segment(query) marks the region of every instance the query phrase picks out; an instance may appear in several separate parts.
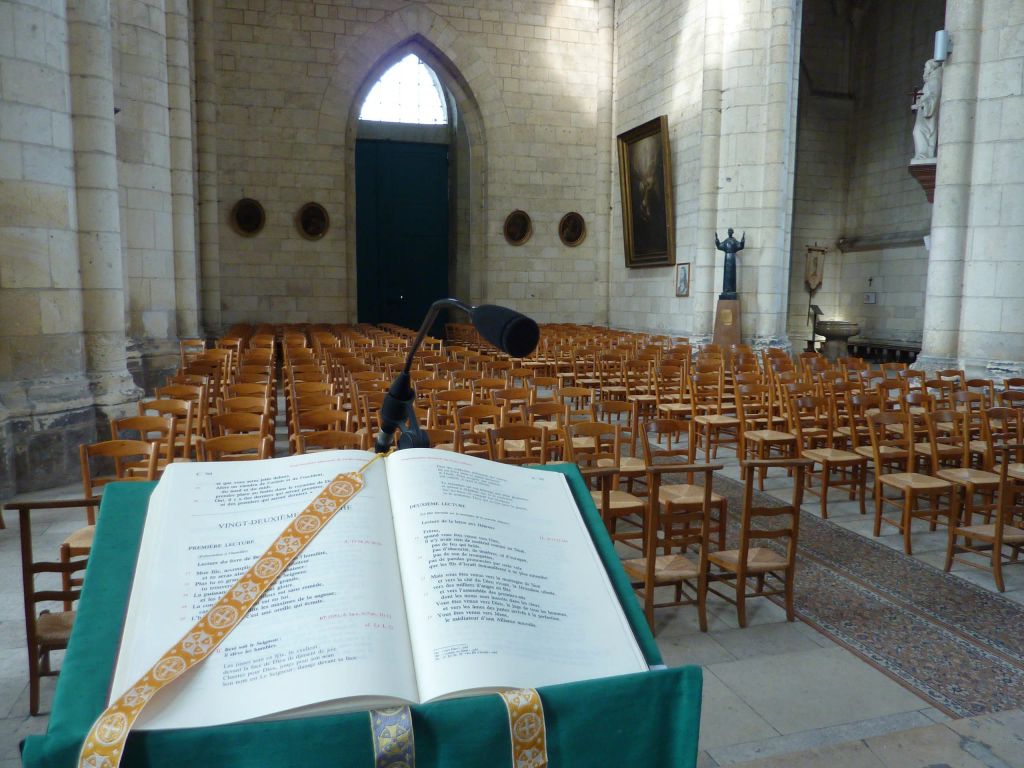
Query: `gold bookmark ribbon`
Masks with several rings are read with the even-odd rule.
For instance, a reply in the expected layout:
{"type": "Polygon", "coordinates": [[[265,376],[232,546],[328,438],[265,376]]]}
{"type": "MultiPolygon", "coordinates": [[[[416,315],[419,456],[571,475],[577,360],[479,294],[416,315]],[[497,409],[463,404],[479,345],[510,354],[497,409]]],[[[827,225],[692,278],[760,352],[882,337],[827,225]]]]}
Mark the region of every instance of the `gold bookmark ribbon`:
{"type": "Polygon", "coordinates": [[[374,768],[415,768],[415,745],[411,711],[407,705],[398,707],[372,710],[369,714],[374,751],[374,768]]]}
{"type": "Polygon", "coordinates": [[[538,693],[535,689],[516,689],[499,693],[505,704],[508,714],[512,748],[512,768],[546,768],[548,761],[546,746],[546,726],[542,703],[538,693]]]}
{"type": "Polygon", "coordinates": [[[379,454],[354,473],[338,474],[309,505],[294,517],[266,551],[207,613],[138,680],[97,718],[86,737],[79,757],[78,768],[117,768],[123,755],[123,748],[129,732],[143,708],[156,693],[209,656],[240,622],[251,608],[322,529],[364,486],[362,473],[383,454],[379,454]]]}

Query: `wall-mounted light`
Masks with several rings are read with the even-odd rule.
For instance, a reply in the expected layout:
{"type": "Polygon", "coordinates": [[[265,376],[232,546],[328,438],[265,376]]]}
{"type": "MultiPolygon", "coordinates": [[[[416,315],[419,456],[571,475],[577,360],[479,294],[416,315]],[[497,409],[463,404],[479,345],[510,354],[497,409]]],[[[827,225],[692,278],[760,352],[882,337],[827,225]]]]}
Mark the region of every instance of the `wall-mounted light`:
{"type": "Polygon", "coordinates": [[[948,31],[944,30],[939,30],[935,33],[933,58],[937,61],[941,62],[945,62],[948,58],[952,51],[952,45],[948,31]]]}

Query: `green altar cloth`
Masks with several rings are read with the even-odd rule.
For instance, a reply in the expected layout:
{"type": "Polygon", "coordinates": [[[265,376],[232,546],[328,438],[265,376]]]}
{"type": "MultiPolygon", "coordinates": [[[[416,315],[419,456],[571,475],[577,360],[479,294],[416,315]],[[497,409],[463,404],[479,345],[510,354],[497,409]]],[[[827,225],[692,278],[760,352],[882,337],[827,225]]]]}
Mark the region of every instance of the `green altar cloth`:
{"type": "MultiPolygon", "coordinates": [[[[696,762],[702,682],[700,667],[682,667],[540,688],[548,729],[548,755],[552,768],[647,765],[693,767],[696,762]]],[[[22,757],[24,768],[73,768],[85,735],[106,704],[148,501],[155,483],[118,483],[106,489],[77,618],[56,690],[47,734],[26,738],[22,757]]],[[[125,768],[179,768],[183,766],[217,766],[221,768],[257,768],[285,766],[374,766],[371,733],[366,712],[297,719],[243,723],[207,728],[141,732],[130,735],[121,765],[125,768]]],[[[489,695],[412,706],[417,764],[421,768],[504,768],[512,763],[507,712],[499,696],[489,695]]],[[[647,660],[652,665],[662,664],[656,645],[578,470],[574,465],[555,465],[545,468],[565,474],[647,660]]]]}

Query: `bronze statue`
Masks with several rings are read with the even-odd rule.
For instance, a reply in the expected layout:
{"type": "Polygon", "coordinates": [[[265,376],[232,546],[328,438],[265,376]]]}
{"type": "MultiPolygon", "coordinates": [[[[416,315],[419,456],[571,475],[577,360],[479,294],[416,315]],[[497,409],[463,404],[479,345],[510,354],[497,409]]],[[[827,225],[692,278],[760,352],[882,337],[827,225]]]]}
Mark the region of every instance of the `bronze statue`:
{"type": "Polygon", "coordinates": [[[716,231],[715,236],[716,249],[725,252],[725,260],[723,280],[723,291],[718,298],[726,300],[734,300],[738,298],[736,287],[736,261],[735,254],[745,247],[745,231],[740,240],[736,240],[733,235],[733,228],[728,228],[728,237],[724,241],[720,241],[716,231]]]}

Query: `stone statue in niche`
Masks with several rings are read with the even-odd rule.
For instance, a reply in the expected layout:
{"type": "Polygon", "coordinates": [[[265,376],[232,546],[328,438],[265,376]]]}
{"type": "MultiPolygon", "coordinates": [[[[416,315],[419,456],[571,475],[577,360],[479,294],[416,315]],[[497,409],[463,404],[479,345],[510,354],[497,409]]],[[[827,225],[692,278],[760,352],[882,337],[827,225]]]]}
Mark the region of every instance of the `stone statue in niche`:
{"type": "Polygon", "coordinates": [[[917,113],[913,133],[915,152],[912,163],[934,162],[936,157],[938,113],[941,89],[942,69],[941,62],[931,58],[925,64],[923,76],[924,83],[911,108],[917,113]]]}
{"type": "Polygon", "coordinates": [[[720,295],[720,299],[734,300],[738,298],[736,286],[736,253],[745,247],[745,232],[739,241],[734,238],[734,229],[729,227],[727,239],[720,241],[716,231],[715,238],[716,248],[725,253],[725,259],[723,279],[723,291],[720,295]]]}

